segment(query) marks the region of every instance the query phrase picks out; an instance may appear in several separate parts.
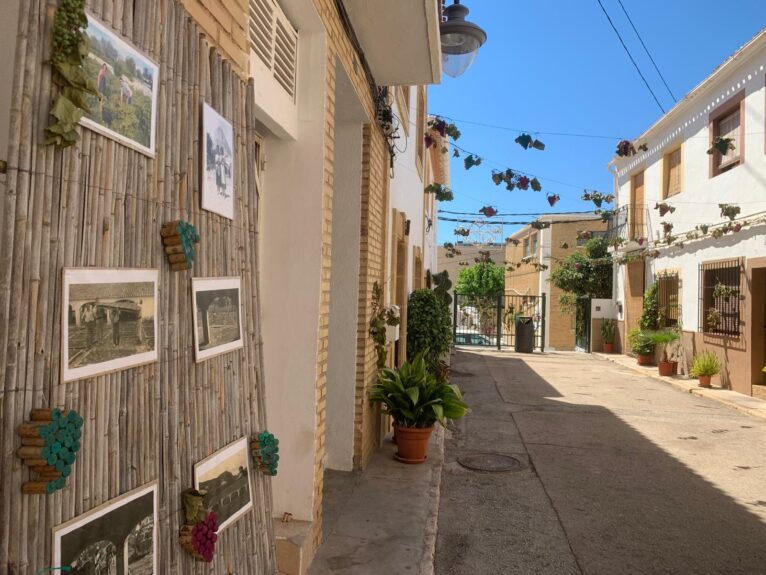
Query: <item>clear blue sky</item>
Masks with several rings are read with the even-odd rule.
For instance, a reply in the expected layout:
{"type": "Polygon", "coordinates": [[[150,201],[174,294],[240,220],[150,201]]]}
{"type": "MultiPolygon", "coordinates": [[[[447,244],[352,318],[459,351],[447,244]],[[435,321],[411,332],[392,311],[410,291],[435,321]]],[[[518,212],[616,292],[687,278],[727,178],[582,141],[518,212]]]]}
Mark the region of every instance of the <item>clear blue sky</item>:
{"type": "MultiPolygon", "coordinates": [[[[457,144],[483,157],[485,163],[466,172],[462,159],[452,159],[451,172],[455,201],[441,204],[443,210],[477,213],[485,205],[492,205],[503,213],[568,211],[594,209],[591,203],[579,200],[584,187],[612,193],[612,178],[606,168],[619,138],[634,139],[663,115],[625,53],[596,0],[462,0],[471,11],[469,19],[481,25],[489,34],[472,67],[457,79],[444,76],[441,85],[429,88],[429,112],[455,118],[462,135],[457,144]],[[497,187],[491,182],[491,168],[512,167],[538,176],[543,184],[543,192],[506,191],[504,185],[497,187]],[[561,132],[610,136],[614,139],[538,135],[547,147],[545,151],[524,150],[514,142],[520,129],[531,132],[561,132]],[[560,194],[562,200],[551,210],[545,192],[560,194]],[[470,124],[465,121],[505,126],[514,130],[504,131],[470,124]]],[[[766,7],[762,0],[621,0],[675,95],[680,99],[766,24],[766,7]]],[[[674,105],[616,0],[602,1],[666,111],[674,105]]],[[[439,242],[454,241],[454,223],[439,221],[439,242]]],[[[503,230],[506,236],[520,226],[503,230]]]]}

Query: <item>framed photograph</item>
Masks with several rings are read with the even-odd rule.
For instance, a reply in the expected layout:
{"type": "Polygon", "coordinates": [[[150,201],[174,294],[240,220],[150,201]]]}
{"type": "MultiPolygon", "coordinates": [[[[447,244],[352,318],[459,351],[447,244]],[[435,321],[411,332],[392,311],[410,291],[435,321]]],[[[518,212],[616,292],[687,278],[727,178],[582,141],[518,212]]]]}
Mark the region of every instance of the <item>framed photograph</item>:
{"type": "Polygon", "coordinates": [[[159,68],[156,63],[117,35],[107,26],[88,14],[88,26],[85,31],[89,39],[90,49],[85,65],[85,72],[97,88],[97,95],[89,95],[87,100],[90,110],[81,120],[81,124],[116,140],[149,156],[155,156],[155,143],[159,78],[159,68]]]}
{"type": "Polygon", "coordinates": [[[203,102],[202,143],[203,147],[202,156],[204,164],[202,172],[202,192],[201,205],[203,209],[216,213],[231,220],[234,220],[234,140],[232,124],[219,114],[210,106],[203,102]]]}
{"type": "Polygon", "coordinates": [[[192,278],[193,312],[193,320],[196,362],[200,362],[217,355],[244,347],[241,314],[241,277],[232,278],[192,278]]]}
{"type": "Polygon", "coordinates": [[[158,574],[157,560],[158,524],[158,495],[156,481],[121,496],[53,529],[53,564],[71,566],[74,573],[87,573],[120,574],[125,573],[147,575],[158,574]]]}
{"type": "Polygon", "coordinates": [[[155,335],[157,331],[157,297],[158,269],[113,269],[80,268],[63,270],[62,339],[62,381],[71,381],[154,362],[158,359],[155,335]]]}
{"type": "Polygon", "coordinates": [[[247,437],[243,437],[216,452],[194,466],[194,485],[195,489],[206,491],[205,501],[207,508],[216,513],[220,532],[253,507],[251,490],[249,441],[247,437]]]}

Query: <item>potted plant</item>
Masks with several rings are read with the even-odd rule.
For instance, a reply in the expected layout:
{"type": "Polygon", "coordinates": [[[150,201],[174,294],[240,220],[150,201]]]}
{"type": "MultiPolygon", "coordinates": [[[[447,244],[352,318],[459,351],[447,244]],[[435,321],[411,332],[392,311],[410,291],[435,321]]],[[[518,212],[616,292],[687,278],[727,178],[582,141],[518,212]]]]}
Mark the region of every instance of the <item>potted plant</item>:
{"type": "Polygon", "coordinates": [[[649,366],[653,364],[654,353],[655,345],[650,338],[649,333],[634,328],[629,335],[629,342],[631,347],[631,351],[637,356],[638,365],[649,366]]]}
{"type": "Polygon", "coordinates": [[[677,362],[670,361],[668,354],[668,347],[680,340],[680,334],[675,330],[663,330],[650,333],[649,338],[654,346],[660,346],[662,351],[662,357],[658,364],[659,376],[669,376],[674,375],[677,371],[677,362]]]}
{"type": "Polygon", "coordinates": [[[427,371],[423,351],[410,362],[405,362],[398,370],[386,368],[381,371],[376,385],[370,390],[369,399],[382,405],[382,411],[393,418],[398,450],[394,456],[397,460],[411,464],[418,464],[426,461],[429,440],[436,422],[444,425],[447,420],[455,420],[463,417],[468,411],[458,386],[440,383],[427,371]]]}
{"type": "Polygon", "coordinates": [[[714,353],[707,351],[694,356],[691,369],[691,375],[698,378],[700,387],[711,388],[711,377],[720,373],[721,369],[720,361],[714,353]]]}
{"type": "Polygon", "coordinates": [[[601,334],[603,342],[603,352],[610,354],[614,352],[614,344],[616,328],[616,323],[614,319],[604,319],[601,326],[601,334]]]}

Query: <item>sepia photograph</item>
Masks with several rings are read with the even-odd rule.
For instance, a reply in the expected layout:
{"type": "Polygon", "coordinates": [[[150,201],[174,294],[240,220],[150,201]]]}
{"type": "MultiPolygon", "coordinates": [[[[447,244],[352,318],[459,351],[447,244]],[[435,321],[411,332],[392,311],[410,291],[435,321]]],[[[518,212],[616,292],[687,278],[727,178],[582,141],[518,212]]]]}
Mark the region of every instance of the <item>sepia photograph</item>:
{"type": "Polygon", "coordinates": [[[203,150],[202,155],[204,166],[202,173],[202,208],[213,212],[232,220],[234,219],[234,141],[232,124],[207,104],[203,102],[203,150]]]}
{"type": "Polygon", "coordinates": [[[99,575],[153,575],[157,573],[157,516],[158,500],[156,483],[151,483],[119,497],[87,513],[53,529],[54,565],[70,565],[73,573],[99,575]]]}
{"type": "Polygon", "coordinates": [[[70,381],[157,361],[158,356],[155,340],[157,328],[157,270],[107,269],[64,269],[64,301],[62,323],[62,349],[63,381],[70,381]]]}
{"type": "Polygon", "coordinates": [[[114,138],[131,147],[152,156],[155,152],[155,138],[156,110],[159,80],[159,68],[154,62],[116,35],[113,31],[88,14],[88,26],[85,31],[88,37],[90,49],[85,65],[85,72],[96,88],[97,94],[88,96],[86,101],[90,110],[80,121],[83,125],[114,138]]]}
{"type": "Polygon", "coordinates": [[[219,533],[252,507],[252,497],[250,488],[249,447],[247,437],[243,437],[216,452],[194,466],[194,489],[206,491],[205,506],[216,514],[219,525],[219,533]]]}
{"type": "Polygon", "coordinates": [[[192,285],[194,308],[194,318],[195,356],[197,362],[243,347],[241,315],[241,278],[193,278],[192,285]]]}

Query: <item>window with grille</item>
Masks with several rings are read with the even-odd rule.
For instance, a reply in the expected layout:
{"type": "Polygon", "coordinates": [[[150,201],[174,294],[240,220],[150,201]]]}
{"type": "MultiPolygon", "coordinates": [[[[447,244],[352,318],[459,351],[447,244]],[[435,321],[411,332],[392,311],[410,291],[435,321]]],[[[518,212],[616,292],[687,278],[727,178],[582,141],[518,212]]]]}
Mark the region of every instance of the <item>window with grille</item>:
{"type": "Polygon", "coordinates": [[[523,257],[525,258],[529,256],[530,254],[530,238],[528,237],[523,240],[523,257]]]}
{"type": "Polygon", "coordinates": [[[679,294],[680,280],[677,273],[665,272],[657,276],[657,287],[658,307],[659,323],[660,327],[667,328],[678,327],[680,318],[680,299],[679,294]]]}
{"type": "Polygon", "coordinates": [[[531,242],[530,255],[534,256],[537,254],[538,250],[538,235],[534,233],[531,237],[531,242]]]}
{"type": "Polygon", "coordinates": [[[740,164],[744,161],[743,138],[745,119],[743,115],[744,90],[732,97],[721,110],[711,114],[709,127],[712,145],[716,138],[731,138],[734,148],[723,154],[716,149],[711,156],[711,178],[740,164]]]}
{"type": "Polygon", "coordinates": [[[682,151],[679,147],[678,149],[665,155],[664,162],[665,169],[664,188],[664,199],[682,192],[682,151]]]}
{"type": "Polygon", "coordinates": [[[297,73],[298,33],[287,18],[278,3],[274,0],[249,0],[249,37],[251,49],[267,69],[272,73],[275,80],[287,93],[294,101],[296,95],[297,73]]]}
{"type": "Polygon", "coordinates": [[[742,265],[739,259],[718,262],[704,263],[700,265],[700,316],[699,321],[700,331],[705,333],[736,336],[740,335],[741,293],[741,275],[742,265]]]}

